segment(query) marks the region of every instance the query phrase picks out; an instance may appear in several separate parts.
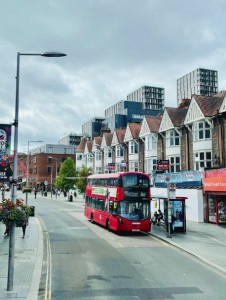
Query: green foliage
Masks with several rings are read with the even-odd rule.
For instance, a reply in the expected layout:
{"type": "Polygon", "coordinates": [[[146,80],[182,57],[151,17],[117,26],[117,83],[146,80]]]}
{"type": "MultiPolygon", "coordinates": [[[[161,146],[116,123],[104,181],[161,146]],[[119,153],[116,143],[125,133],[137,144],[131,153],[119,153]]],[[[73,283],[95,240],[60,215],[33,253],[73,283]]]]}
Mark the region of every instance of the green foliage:
{"type": "Polygon", "coordinates": [[[30,214],[31,211],[29,206],[25,205],[24,206],[24,201],[21,199],[17,199],[15,203],[8,199],[4,199],[0,204],[0,222],[10,226],[14,222],[18,227],[22,226],[23,223],[28,221],[30,214]]]}
{"type": "Polygon", "coordinates": [[[84,166],[81,166],[83,167],[79,170],[78,174],[78,178],[76,182],[77,190],[78,188],[79,193],[85,193],[86,185],[87,181],[87,177],[92,174],[92,169],[90,168],[88,168],[84,166]]]}
{"type": "Polygon", "coordinates": [[[74,162],[72,158],[68,158],[62,163],[59,174],[57,178],[56,183],[57,188],[62,190],[63,191],[67,191],[73,188],[76,182],[76,179],[74,179],[78,176],[76,171],[74,162]]]}

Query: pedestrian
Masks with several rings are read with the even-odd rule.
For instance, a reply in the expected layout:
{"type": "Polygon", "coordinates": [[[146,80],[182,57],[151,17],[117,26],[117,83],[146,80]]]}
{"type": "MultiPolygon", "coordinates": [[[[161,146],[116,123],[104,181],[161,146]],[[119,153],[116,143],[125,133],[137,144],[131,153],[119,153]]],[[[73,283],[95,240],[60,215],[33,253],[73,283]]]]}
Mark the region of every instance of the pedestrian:
{"type": "Polygon", "coordinates": [[[163,220],[163,214],[159,208],[158,212],[157,223],[157,225],[160,225],[160,221],[163,220]]]}
{"type": "Polygon", "coordinates": [[[10,232],[10,226],[7,224],[5,224],[6,228],[5,229],[4,235],[7,236],[9,236],[10,232]]]}
{"type": "Polygon", "coordinates": [[[35,195],[35,200],[37,195],[37,190],[35,189],[34,193],[35,195]]]}
{"type": "Polygon", "coordinates": [[[25,236],[26,230],[27,224],[28,226],[28,221],[23,221],[22,226],[23,239],[25,236]]]}

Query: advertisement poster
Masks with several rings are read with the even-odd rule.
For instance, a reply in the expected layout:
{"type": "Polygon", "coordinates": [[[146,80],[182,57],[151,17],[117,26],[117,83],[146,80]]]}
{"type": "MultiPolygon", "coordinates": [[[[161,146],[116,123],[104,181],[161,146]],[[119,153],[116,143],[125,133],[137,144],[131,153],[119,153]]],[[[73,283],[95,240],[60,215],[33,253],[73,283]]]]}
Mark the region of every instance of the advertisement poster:
{"type": "Polygon", "coordinates": [[[174,201],[172,202],[173,204],[173,209],[172,213],[174,217],[174,219],[173,226],[176,227],[183,227],[183,214],[182,201],[174,201]]]}
{"type": "Polygon", "coordinates": [[[10,161],[11,141],[11,125],[9,124],[0,124],[0,181],[6,181],[10,178],[7,178],[12,175],[11,172],[10,165],[10,161]]]}

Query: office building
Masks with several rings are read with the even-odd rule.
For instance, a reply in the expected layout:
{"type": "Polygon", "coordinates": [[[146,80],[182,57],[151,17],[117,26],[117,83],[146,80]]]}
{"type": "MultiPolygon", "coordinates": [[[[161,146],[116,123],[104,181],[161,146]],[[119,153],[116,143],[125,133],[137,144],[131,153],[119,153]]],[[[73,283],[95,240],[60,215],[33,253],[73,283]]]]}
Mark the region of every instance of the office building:
{"type": "Polygon", "coordinates": [[[104,124],[104,127],[110,129],[112,133],[116,128],[126,128],[128,122],[129,123],[140,123],[143,121],[144,117],[148,115],[152,116],[156,116],[163,113],[163,110],[149,109],[144,109],[142,103],[137,101],[127,101],[121,100],[121,101],[110,107],[105,110],[105,119],[102,123],[104,124]]]}
{"type": "Polygon", "coordinates": [[[65,136],[58,140],[58,144],[64,145],[75,146],[76,146],[77,149],[77,147],[80,143],[81,139],[83,136],[82,134],[78,134],[71,132],[71,133],[65,136]]]}
{"type": "Polygon", "coordinates": [[[82,132],[83,136],[88,137],[92,139],[95,137],[100,135],[101,130],[102,126],[102,122],[104,121],[104,118],[98,117],[96,117],[94,118],[82,125],[82,132]]]}
{"type": "Polygon", "coordinates": [[[200,68],[197,69],[189,73],[178,79],[177,80],[177,105],[179,106],[182,101],[182,99],[191,99],[192,95],[194,94],[204,96],[211,96],[217,93],[218,91],[218,71],[200,68]]]}
{"type": "Polygon", "coordinates": [[[128,101],[141,102],[142,104],[143,109],[159,110],[163,110],[164,109],[165,99],[165,95],[164,88],[159,87],[147,86],[143,86],[138,89],[127,95],[127,99],[128,101]]]}

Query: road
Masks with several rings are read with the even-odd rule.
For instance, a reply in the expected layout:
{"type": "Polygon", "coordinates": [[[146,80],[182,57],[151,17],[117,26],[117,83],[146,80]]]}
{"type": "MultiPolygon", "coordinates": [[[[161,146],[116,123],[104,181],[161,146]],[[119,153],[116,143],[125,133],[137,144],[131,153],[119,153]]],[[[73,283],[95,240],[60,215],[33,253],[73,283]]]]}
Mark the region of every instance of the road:
{"type": "Polygon", "coordinates": [[[71,206],[64,202],[39,198],[35,203],[36,213],[39,217],[43,227],[45,240],[45,256],[39,295],[39,299],[43,299],[44,295],[52,299],[102,299],[106,300],[125,299],[170,299],[185,300],[190,299],[204,300],[212,299],[221,300],[225,299],[226,289],[226,280],[225,276],[186,253],[149,235],[139,234],[115,234],[95,224],[91,224],[83,215],[83,207],[81,203],[75,206],[71,206]]]}

